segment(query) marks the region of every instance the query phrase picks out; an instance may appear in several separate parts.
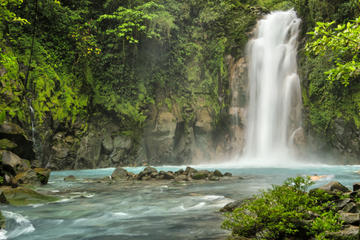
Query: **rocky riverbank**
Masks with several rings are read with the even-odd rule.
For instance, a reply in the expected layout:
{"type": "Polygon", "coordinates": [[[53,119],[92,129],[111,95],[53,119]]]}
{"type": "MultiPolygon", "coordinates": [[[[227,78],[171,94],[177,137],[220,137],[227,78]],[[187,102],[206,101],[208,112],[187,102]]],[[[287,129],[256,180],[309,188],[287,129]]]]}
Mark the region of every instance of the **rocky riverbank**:
{"type": "MultiPolygon", "coordinates": [[[[14,123],[5,122],[0,125],[0,204],[9,204],[19,206],[31,204],[49,202],[57,200],[57,197],[47,196],[30,189],[34,186],[38,186],[47,184],[50,174],[50,169],[42,168],[39,167],[39,163],[35,158],[35,154],[33,150],[33,143],[22,128],[14,123]]],[[[0,215],[0,228],[5,228],[5,219],[0,215]]]]}

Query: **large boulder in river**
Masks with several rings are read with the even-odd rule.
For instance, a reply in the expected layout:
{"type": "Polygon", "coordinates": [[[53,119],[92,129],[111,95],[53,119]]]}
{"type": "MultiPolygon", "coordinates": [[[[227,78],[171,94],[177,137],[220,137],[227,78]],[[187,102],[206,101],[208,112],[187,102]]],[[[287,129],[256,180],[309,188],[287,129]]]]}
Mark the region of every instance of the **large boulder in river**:
{"type": "Polygon", "coordinates": [[[47,184],[50,174],[50,170],[48,169],[40,168],[37,168],[33,169],[29,169],[23,172],[18,173],[15,177],[15,180],[17,184],[47,184]]]}

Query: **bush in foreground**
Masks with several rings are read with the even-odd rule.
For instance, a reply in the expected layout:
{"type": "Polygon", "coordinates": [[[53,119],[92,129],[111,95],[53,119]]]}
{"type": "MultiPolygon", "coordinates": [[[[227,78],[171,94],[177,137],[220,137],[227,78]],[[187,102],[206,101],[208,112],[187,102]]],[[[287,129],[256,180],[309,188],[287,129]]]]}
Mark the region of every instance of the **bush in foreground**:
{"type": "Polygon", "coordinates": [[[273,186],[272,189],[265,191],[251,199],[244,202],[241,207],[237,208],[231,213],[227,213],[224,221],[222,227],[232,231],[232,238],[237,239],[241,237],[260,239],[283,239],[287,238],[304,239],[314,238],[317,239],[326,239],[326,233],[340,230],[342,226],[342,222],[335,210],[335,207],[331,200],[331,196],[324,192],[315,191],[311,193],[307,192],[308,187],[314,183],[309,178],[297,177],[287,179],[282,186],[273,186]]]}

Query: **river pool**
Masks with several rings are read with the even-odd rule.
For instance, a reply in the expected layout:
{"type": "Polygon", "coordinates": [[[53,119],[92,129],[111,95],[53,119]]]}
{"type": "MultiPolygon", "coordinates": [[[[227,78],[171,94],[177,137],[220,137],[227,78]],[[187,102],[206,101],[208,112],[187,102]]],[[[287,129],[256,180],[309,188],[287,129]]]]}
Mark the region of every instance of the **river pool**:
{"type": "MultiPolygon", "coordinates": [[[[88,170],[60,171],[52,172],[48,185],[44,186],[40,190],[58,194],[61,198],[59,202],[18,207],[1,205],[1,209],[7,220],[6,229],[1,232],[0,239],[39,240],[59,239],[64,240],[93,240],[144,239],[154,240],[171,239],[225,239],[228,232],[220,228],[223,217],[218,210],[226,204],[234,200],[248,197],[262,189],[270,188],[272,184],[281,184],[287,177],[301,175],[311,175],[315,174],[328,176],[315,183],[314,187],[336,180],[351,188],[353,183],[360,181],[360,175],[356,172],[360,170],[360,166],[336,166],[317,165],[289,168],[251,168],[215,167],[223,172],[229,172],[233,173],[233,178],[216,182],[196,182],[176,183],[169,181],[155,181],[148,183],[137,181],[132,183],[106,184],[88,180],[94,178],[100,178],[111,175],[114,168],[88,170]],[[63,182],[64,176],[73,175],[78,179],[74,182],[63,182]]],[[[175,171],[186,166],[157,167],[158,170],[175,171]]],[[[198,169],[215,170],[214,166],[192,166],[198,169]]],[[[144,168],[125,168],[131,172],[137,173],[144,168]]]]}

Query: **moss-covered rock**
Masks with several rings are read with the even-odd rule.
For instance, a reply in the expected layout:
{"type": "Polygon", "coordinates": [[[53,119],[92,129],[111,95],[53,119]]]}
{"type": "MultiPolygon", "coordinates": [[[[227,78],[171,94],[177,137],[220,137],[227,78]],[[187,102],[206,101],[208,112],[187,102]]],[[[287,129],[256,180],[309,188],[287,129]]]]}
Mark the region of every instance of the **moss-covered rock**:
{"type": "Polygon", "coordinates": [[[9,150],[13,149],[17,147],[17,144],[7,139],[0,139],[0,150],[9,150]]]}
{"type": "Polygon", "coordinates": [[[46,168],[35,168],[33,169],[37,176],[37,177],[41,184],[47,184],[48,182],[48,180],[50,176],[51,170],[46,168]]]}
{"type": "Polygon", "coordinates": [[[5,195],[7,199],[11,205],[20,206],[22,206],[32,204],[44,203],[56,201],[58,200],[58,198],[53,196],[48,196],[37,192],[31,189],[23,187],[12,188],[10,187],[1,187],[0,189],[5,195]]]}

